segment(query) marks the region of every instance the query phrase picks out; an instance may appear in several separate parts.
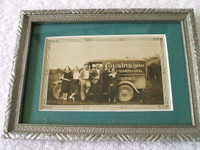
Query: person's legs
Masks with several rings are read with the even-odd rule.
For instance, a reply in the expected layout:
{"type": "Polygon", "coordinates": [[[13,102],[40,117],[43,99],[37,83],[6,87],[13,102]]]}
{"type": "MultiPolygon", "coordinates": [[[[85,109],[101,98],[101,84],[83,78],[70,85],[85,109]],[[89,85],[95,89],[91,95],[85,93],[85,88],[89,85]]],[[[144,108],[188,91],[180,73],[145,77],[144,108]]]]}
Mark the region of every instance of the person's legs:
{"type": "Polygon", "coordinates": [[[71,86],[71,94],[69,98],[73,100],[74,102],[76,100],[78,95],[79,95],[79,88],[80,90],[79,84],[79,80],[73,80],[71,86]]]}
{"type": "Polygon", "coordinates": [[[91,85],[90,81],[87,80],[85,84],[85,93],[88,94],[89,92],[89,88],[90,90],[91,85]]]}
{"type": "Polygon", "coordinates": [[[66,90],[65,82],[63,81],[62,80],[61,89],[61,98],[60,99],[64,100],[65,96],[66,90]]]}
{"type": "Polygon", "coordinates": [[[81,84],[81,100],[84,101],[85,99],[85,91],[86,85],[86,81],[82,81],[81,84]]]}
{"type": "Polygon", "coordinates": [[[116,102],[115,98],[114,94],[115,96],[115,91],[113,85],[111,88],[111,100],[114,102],[116,102]]]}
{"type": "Polygon", "coordinates": [[[66,100],[68,100],[68,95],[70,94],[71,88],[71,82],[66,82],[66,87],[65,92],[66,90],[65,99],[66,100]]]}
{"type": "Polygon", "coordinates": [[[61,99],[63,100],[65,97],[65,93],[62,93],[62,95],[61,99]]]}
{"type": "Polygon", "coordinates": [[[68,93],[63,93],[63,100],[67,100],[68,93]]]}
{"type": "Polygon", "coordinates": [[[111,95],[112,97],[111,92],[111,86],[108,87],[108,92],[109,102],[111,102],[111,95]]]}
{"type": "Polygon", "coordinates": [[[72,99],[75,94],[74,91],[74,81],[72,81],[70,90],[70,94],[69,99],[72,99]]]}
{"type": "Polygon", "coordinates": [[[102,82],[99,82],[98,87],[98,97],[101,103],[102,99],[103,101],[103,89],[102,91],[103,86],[102,82]]]}
{"type": "Polygon", "coordinates": [[[115,104],[116,101],[117,95],[117,91],[116,88],[117,90],[116,86],[113,86],[113,101],[115,104]]]}
{"type": "Polygon", "coordinates": [[[72,99],[75,95],[75,93],[72,93],[69,97],[69,99],[72,99]]]}
{"type": "Polygon", "coordinates": [[[92,88],[93,90],[93,97],[95,102],[98,102],[99,98],[99,94],[98,87],[99,89],[98,85],[98,81],[97,83],[93,84],[92,88]]]}
{"type": "Polygon", "coordinates": [[[67,92],[65,96],[66,100],[68,100],[68,94],[67,92]]]}

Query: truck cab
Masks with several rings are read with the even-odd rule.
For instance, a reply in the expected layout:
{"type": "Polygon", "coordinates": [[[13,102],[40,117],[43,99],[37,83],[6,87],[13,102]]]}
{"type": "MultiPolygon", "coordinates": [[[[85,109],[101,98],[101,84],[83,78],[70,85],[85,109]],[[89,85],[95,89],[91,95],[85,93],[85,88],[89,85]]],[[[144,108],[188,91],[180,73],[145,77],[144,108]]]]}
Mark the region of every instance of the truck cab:
{"type": "MultiPolygon", "coordinates": [[[[113,60],[100,60],[88,61],[89,67],[92,68],[97,64],[101,66],[102,69],[106,71],[107,75],[108,74],[110,73],[112,68],[115,67],[119,75],[119,78],[117,82],[117,96],[119,100],[125,102],[129,101],[133,99],[135,95],[135,93],[140,93],[140,91],[143,91],[146,87],[146,64],[144,60],[137,60],[121,59],[117,59],[113,60]]],[[[107,86],[109,85],[105,85],[108,83],[105,78],[105,80],[103,84],[103,92],[106,93],[107,91],[107,86]]]]}

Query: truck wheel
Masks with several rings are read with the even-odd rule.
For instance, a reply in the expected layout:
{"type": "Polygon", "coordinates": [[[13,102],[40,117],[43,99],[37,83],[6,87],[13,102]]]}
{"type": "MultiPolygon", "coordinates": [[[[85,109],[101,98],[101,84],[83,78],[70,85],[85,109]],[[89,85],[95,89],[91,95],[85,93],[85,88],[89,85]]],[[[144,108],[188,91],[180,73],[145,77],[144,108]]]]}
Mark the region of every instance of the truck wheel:
{"type": "Polygon", "coordinates": [[[131,100],[134,96],[134,91],[132,87],[126,84],[122,85],[121,84],[118,88],[118,99],[123,102],[127,102],[131,100]]]}
{"type": "Polygon", "coordinates": [[[61,86],[62,85],[56,85],[53,89],[53,96],[55,99],[59,99],[60,98],[61,86]]]}

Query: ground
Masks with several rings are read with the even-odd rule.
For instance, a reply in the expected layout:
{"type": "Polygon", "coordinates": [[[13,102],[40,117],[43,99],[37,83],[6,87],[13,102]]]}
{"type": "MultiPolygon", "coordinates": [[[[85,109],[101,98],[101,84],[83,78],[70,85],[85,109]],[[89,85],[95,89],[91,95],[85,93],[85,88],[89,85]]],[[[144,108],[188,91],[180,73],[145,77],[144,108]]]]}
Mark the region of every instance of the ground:
{"type": "Polygon", "coordinates": [[[47,104],[50,105],[95,105],[99,104],[103,105],[114,104],[118,105],[129,104],[133,104],[137,105],[142,104],[163,104],[163,95],[162,84],[162,80],[160,79],[157,80],[153,79],[148,79],[147,82],[146,87],[144,91],[140,91],[140,94],[135,94],[134,98],[131,101],[127,102],[122,102],[118,101],[115,103],[109,103],[108,100],[107,96],[105,95],[98,101],[94,101],[94,99],[92,95],[88,96],[86,100],[85,101],[77,100],[75,102],[68,100],[69,101],[58,100],[53,97],[52,93],[54,85],[53,83],[58,79],[58,75],[54,74],[55,75],[49,75],[48,97],[47,104]]]}

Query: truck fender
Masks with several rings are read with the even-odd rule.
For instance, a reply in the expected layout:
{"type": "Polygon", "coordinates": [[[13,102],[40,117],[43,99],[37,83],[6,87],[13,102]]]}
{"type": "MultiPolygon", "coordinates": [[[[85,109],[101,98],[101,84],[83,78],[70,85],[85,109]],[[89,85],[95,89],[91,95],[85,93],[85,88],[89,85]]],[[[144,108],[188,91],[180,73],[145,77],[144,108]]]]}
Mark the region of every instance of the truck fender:
{"type": "Polygon", "coordinates": [[[140,93],[132,82],[128,81],[121,81],[117,84],[118,86],[123,84],[127,84],[131,86],[132,86],[133,89],[139,94],[140,93]]]}
{"type": "Polygon", "coordinates": [[[57,85],[58,85],[62,83],[62,80],[57,80],[52,84],[57,85]]]}

